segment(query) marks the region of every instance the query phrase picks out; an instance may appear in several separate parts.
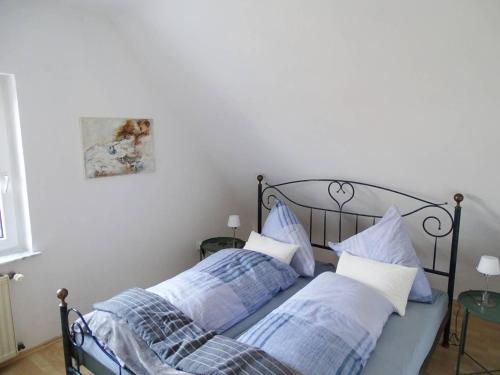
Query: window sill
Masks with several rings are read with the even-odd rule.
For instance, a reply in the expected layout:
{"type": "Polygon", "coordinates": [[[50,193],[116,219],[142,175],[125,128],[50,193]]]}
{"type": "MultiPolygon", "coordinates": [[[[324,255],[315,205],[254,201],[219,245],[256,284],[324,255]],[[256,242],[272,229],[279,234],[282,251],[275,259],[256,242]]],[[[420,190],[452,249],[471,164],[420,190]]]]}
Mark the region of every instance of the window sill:
{"type": "Polygon", "coordinates": [[[41,254],[41,252],[39,251],[31,251],[20,249],[16,250],[18,251],[9,251],[4,253],[0,252],[0,265],[2,265],[32,257],[41,254]]]}

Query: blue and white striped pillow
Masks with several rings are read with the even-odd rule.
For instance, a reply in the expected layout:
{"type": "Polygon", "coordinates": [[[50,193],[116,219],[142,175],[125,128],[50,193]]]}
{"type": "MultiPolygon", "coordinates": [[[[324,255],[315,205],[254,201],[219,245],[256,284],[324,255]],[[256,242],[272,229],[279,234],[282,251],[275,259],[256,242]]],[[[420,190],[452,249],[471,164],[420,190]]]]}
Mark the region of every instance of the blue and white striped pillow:
{"type": "Polygon", "coordinates": [[[353,255],[370,259],[382,262],[402,265],[408,267],[417,267],[418,271],[409,296],[410,300],[419,302],[432,303],[432,290],[412,243],[409,235],[404,224],[403,219],[399,211],[395,206],[391,206],[380,221],[376,224],[361,232],[339,243],[335,243],[329,242],[329,246],[340,256],[344,250],[353,255]]]}
{"type": "Polygon", "coordinates": [[[267,218],[262,231],[263,235],[282,242],[299,245],[299,249],[296,252],[290,264],[294,268],[296,272],[303,276],[314,277],[314,272],[315,264],[313,252],[307,233],[302,225],[294,213],[286,204],[277,199],[267,218]]]}

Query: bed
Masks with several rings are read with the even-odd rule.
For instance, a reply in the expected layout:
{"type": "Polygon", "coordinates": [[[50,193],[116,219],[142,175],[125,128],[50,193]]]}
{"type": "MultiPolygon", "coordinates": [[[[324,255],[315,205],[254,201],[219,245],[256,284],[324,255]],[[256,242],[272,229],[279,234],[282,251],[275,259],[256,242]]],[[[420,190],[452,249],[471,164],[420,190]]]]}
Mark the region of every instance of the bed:
{"type": "MultiPolygon", "coordinates": [[[[356,196],[356,190],[362,188],[371,191],[381,191],[409,201],[417,203],[417,207],[404,212],[403,216],[413,216],[426,212],[421,222],[422,231],[432,239],[432,266],[424,270],[447,279],[447,291],[433,290],[433,303],[427,304],[409,301],[404,318],[394,314],[390,317],[363,372],[364,375],[413,374],[423,373],[427,361],[442,335],[442,345],[447,347],[450,331],[451,305],[454,291],[455,271],[458,247],[462,195],[456,193],[454,197],[455,205],[453,215],[448,211],[445,203],[436,203],[394,190],[370,184],[351,181],[328,179],[297,180],[273,185],[264,183],[263,177],[258,175],[258,195],[257,216],[258,232],[262,230],[263,210],[270,210],[270,201],[279,197],[309,213],[309,236],[313,247],[330,250],[327,244],[327,238],[331,238],[330,228],[335,227],[336,231],[335,235],[340,241],[350,223],[357,234],[361,227],[361,220],[375,222],[381,215],[350,209],[350,203],[356,196]],[[312,184],[326,186],[329,199],[333,202],[333,208],[307,204],[285,192],[289,186],[299,187],[312,184]],[[446,270],[438,269],[436,259],[440,241],[446,240],[450,242],[449,263],[446,270]],[[332,226],[331,214],[337,215],[338,218],[332,226]],[[436,225],[431,229],[431,221],[436,225]]],[[[68,374],[79,374],[80,366],[84,366],[96,374],[134,374],[122,365],[119,360],[94,337],[86,332],[85,321],[77,309],[69,308],[65,300],[68,294],[67,289],[60,289],[57,296],[61,300],[60,310],[66,370],[68,374]],[[74,323],[69,323],[71,314],[80,319],[74,323]]],[[[221,334],[233,338],[238,337],[297,292],[310,283],[314,278],[300,277],[294,285],[274,297],[252,314],[221,334]]],[[[327,271],[335,271],[335,265],[316,261],[315,276],[327,271]]]]}

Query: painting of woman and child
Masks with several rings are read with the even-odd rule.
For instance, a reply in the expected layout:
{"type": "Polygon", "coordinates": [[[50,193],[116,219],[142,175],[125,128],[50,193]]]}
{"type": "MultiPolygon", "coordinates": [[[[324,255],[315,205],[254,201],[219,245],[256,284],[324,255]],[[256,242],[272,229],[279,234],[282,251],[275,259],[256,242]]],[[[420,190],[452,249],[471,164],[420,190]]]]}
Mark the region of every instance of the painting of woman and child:
{"type": "Polygon", "coordinates": [[[149,172],[154,171],[154,155],[152,135],[152,119],[116,118],[94,118],[86,117],[81,119],[82,136],[84,155],[85,173],[86,177],[90,178],[149,172]]]}

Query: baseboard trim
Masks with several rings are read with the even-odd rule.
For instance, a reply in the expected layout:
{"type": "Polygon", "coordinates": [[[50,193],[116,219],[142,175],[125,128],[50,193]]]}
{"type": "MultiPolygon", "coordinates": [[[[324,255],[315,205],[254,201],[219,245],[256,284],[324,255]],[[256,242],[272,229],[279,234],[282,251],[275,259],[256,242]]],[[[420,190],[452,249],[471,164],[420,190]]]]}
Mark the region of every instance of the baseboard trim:
{"type": "Polygon", "coordinates": [[[46,348],[47,347],[57,342],[62,340],[62,336],[57,336],[43,343],[28,349],[22,351],[18,353],[15,357],[11,358],[4,362],[0,363],[0,369],[8,366],[28,356],[46,348]]]}

